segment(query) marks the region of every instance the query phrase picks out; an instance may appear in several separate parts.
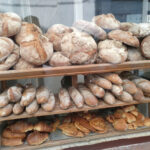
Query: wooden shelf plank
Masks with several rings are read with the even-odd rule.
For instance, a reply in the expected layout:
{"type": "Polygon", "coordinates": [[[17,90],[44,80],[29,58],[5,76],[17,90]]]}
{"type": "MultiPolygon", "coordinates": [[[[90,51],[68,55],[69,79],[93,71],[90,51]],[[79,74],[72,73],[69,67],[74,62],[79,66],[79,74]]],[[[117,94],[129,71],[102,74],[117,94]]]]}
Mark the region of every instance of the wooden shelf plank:
{"type": "Polygon", "coordinates": [[[25,112],[19,115],[15,115],[13,114],[9,116],[5,117],[0,117],[0,122],[5,121],[18,119],[29,118],[33,117],[46,116],[51,115],[62,114],[74,112],[86,111],[93,110],[101,109],[110,108],[122,106],[132,105],[133,104],[148,103],[150,102],[150,100],[146,100],[142,102],[134,101],[130,103],[126,103],[121,101],[117,101],[114,105],[109,105],[105,103],[102,101],[100,101],[98,106],[94,107],[90,107],[86,105],[84,105],[84,107],[80,109],[79,109],[74,105],[68,109],[64,110],[63,110],[60,108],[58,103],[57,103],[55,108],[54,110],[50,112],[46,112],[42,110],[42,108],[39,109],[37,113],[30,115],[29,115],[25,112]]]}
{"type": "Polygon", "coordinates": [[[0,80],[13,80],[27,78],[38,78],[54,76],[74,75],[81,74],[90,74],[106,72],[121,71],[125,70],[123,71],[142,69],[146,69],[150,68],[150,60],[145,60],[141,61],[127,62],[120,64],[98,64],[82,65],[74,66],[56,67],[50,67],[36,68],[28,70],[17,70],[1,71],[0,74],[0,80]]]}

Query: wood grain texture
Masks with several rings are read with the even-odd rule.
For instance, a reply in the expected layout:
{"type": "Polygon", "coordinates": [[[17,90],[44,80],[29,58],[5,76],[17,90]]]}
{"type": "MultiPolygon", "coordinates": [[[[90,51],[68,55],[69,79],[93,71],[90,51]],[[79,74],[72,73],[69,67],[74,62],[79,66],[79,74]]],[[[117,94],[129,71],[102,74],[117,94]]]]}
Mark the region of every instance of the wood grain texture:
{"type": "Polygon", "coordinates": [[[51,67],[35,68],[28,70],[15,70],[1,71],[0,74],[0,80],[12,80],[28,78],[39,78],[43,77],[60,76],[70,75],[85,74],[90,74],[107,72],[122,71],[142,69],[146,69],[150,68],[150,60],[145,60],[141,61],[127,62],[120,64],[97,64],[83,65],[73,66],[55,67],[51,67]]]}

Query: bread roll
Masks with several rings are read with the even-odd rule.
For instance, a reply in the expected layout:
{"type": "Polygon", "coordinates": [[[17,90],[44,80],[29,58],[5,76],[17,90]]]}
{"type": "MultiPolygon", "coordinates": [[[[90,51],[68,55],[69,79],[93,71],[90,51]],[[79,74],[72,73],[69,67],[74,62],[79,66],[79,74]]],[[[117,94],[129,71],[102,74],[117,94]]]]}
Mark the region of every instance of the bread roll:
{"type": "Polygon", "coordinates": [[[150,36],[148,36],[144,38],[141,43],[141,51],[144,57],[148,58],[149,60],[150,58],[150,54],[149,50],[150,44],[150,36]]]}
{"type": "Polygon", "coordinates": [[[10,115],[11,114],[13,109],[13,105],[11,104],[9,104],[7,105],[2,108],[0,108],[0,117],[4,117],[10,115]]]}
{"type": "Polygon", "coordinates": [[[27,143],[30,145],[39,145],[46,141],[48,138],[48,133],[47,133],[33,132],[29,134],[27,138],[27,143]]]}
{"type": "Polygon", "coordinates": [[[105,93],[105,90],[97,85],[96,84],[88,83],[87,84],[88,87],[94,95],[99,98],[100,98],[104,97],[105,93]]]}
{"type": "Polygon", "coordinates": [[[123,87],[120,85],[112,85],[112,87],[111,92],[116,96],[120,96],[123,92],[123,87]]]}
{"type": "Polygon", "coordinates": [[[49,62],[50,65],[54,67],[61,66],[67,66],[71,65],[70,62],[70,60],[65,56],[61,54],[63,53],[58,52],[54,52],[49,62]]]}
{"type": "Polygon", "coordinates": [[[14,42],[9,38],[5,37],[0,37],[0,55],[1,53],[0,58],[0,62],[4,61],[13,51],[15,46],[14,42]]]}
{"type": "Polygon", "coordinates": [[[53,110],[55,106],[56,101],[55,98],[54,94],[51,92],[49,94],[48,102],[47,102],[43,104],[41,104],[41,106],[43,109],[43,110],[48,112],[53,110]]]}
{"type": "Polygon", "coordinates": [[[29,131],[32,131],[33,129],[33,125],[28,123],[27,121],[17,121],[17,122],[13,124],[8,126],[8,127],[12,132],[19,133],[25,133],[29,131]]]}
{"type": "Polygon", "coordinates": [[[0,21],[1,19],[0,28],[0,36],[4,36],[8,37],[16,35],[20,30],[21,26],[21,20],[20,15],[19,17],[16,13],[10,12],[6,12],[8,13],[0,13],[0,21]]]}
{"type": "Polygon", "coordinates": [[[26,70],[30,69],[35,68],[35,65],[34,65],[30,63],[29,63],[22,58],[21,57],[15,65],[14,68],[16,70],[26,70]]]}
{"type": "Polygon", "coordinates": [[[114,121],[113,126],[116,130],[121,131],[126,131],[128,129],[128,125],[125,120],[126,119],[118,119],[114,121]]]}
{"type": "Polygon", "coordinates": [[[51,57],[53,53],[53,48],[52,43],[49,42],[48,38],[42,35],[41,34],[38,38],[33,41],[23,42],[20,44],[20,54],[23,59],[30,63],[35,65],[39,65],[43,64],[48,61],[51,57]]]}
{"type": "Polygon", "coordinates": [[[88,106],[97,106],[98,105],[98,101],[96,97],[89,91],[89,89],[83,86],[79,86],[79,90],[83,97],[85,102],[88,106]]]}
{"type": "Polygon", "coordinates": [[[39,106],[36,100],[35,100],[32,102],[27,106],[26,105],[26,110],[27,114],[31,115],[32,114],[36,113],[38,111],[39,107],[39,106]]]}
{"type": "Polygon", "coordinates": [[[39,105],[40,104],[48,102],[49,94],[49,90],[45,87],[42,86],[38,88],[36,94],[36,99],[39,105]]]}
{"type": "Polygon", "coordinates": [[[96,39],[98,40],[102,40],[106,39],[106,33],[102,28],[98,26],[94,23],[83,20],[80,20],[76,21],[73,25],[73,26],[81,31],[86,32],[91,35],[96,39]]]}
{"type": "Polygon", "coordinates": [[[0,96],[0,108],[3,107],[5,107],[9,102],[7,95],[7,91],[5,91],[1,93],[0,96]]]}
{"type": "Polygon", "coordinates": [[[63,109],[67,109],[71,106],[71,102],[69,94],[67,90],[63,88],[62,89],[61,88],[58,94],[58,95],[60,102],[60,107],[63,109]]]}
{"type": "Polygon", "coordinates": [[[116,99],[115,98],[110,92],[106,92],[104,97],[104,101],[108,104],[112,105],[116,103],[116,99]]]}
{"type": "Polygon", "coordinates": [[[28,106],[34,99],[36,95],[36,89],[35,88],[31,86],[31,87],[26,88],[23,93],[22,96],[20,104],[22,106],[28,106]]]}
{"type": "Polygon", "coordinates": [[[91,20],[94,22],[94,23],[101,27],[105,29],[112,30],[121,28],[120,27],[120,22],[115,18],[113,14],[104,14],[96,16],[91,20]]]}
{"type": "Polygon", "coordinates": [[[22,95],[23,88],[19,86],[14,86],[10,87],[7,91],[7,95],[10,102],[17,102],[21,99],[22,95]]]}
{"type": "Polygon", "coordinates": [[[23,144],[23,142],[21,138],[14,138],[8,139],[10,138],[3,138],[2,136],[1,144],[4,146],[18,146],[23,144]]]}
{"type": "Polygon", "coordinates": [[[55,51],[61,51],[61,41],[65,34],[73,32],[72,31],[72,29],[64,25],[60,24],[54,24],[53,26],[49,28],[46,34],[46,38],[47,36],[51,43],[52,41],[54,48],[55,51]]]}
{"type": "Polygon", "coordinates": [[[124,79],[123,82],[123,87],[124,91],[125,91],[131,94],[135,94],[137,91],[138,90],[135,84],[133,84],[135,83],[127,79],[124,79]]]}
{"type": "Polygon", "coordinates": [[[20,104],[21,103],[16,103],[13,107],[13,112],[16,116],[17,115],[22,113],[24,109],[20,104]]]}
{"type": "Polygon", "coordinates": [[[129,124],[136,121],[136,117],[130,113],[124,113],[123,115],[123,119],[124,117],[128,124],[129,122],[129,124]]]}
{"type": "Polygon", "coordinates": [[[80,92],[74,87],[70,87],[69,90],[69,94],[75,104],[78,108],[82,108],[84,104],[84,99],[80,92]]]}
{"type": "Polygon", "coordinates": [[[131,105],[129,106],[125,106],[123,109],[124,112],[130,112],[134,110],[136,110],[136,109],[135,105],[131,105]]]}
{"type": "Polygon", "coordinates": [[[139,43],[140,44],[138,39],[136,38],[138,37],[133,36],[131,32],[124,31],[120,30],[114,30],[108,33],[108,38],[115,40],[117,40],[126,44],[130,46],[137,47],[139,47],[139,43]]]}
{"type": "Polygon", "coordinates": [[[144,126],[149,127],[150,127],[150,118],[146,118],[144,121],[144,126]]]}
{"type": "Polygon", "coordinates": [[[144,96],[143,91],[139,88],[137,88],[137,92],[133,95],[134,100],[141,101],[145,100],[144,99],[144,96]]]}
{"type": "Polygon", "coordinates": [[[15,37],[16,43],[20,45],[22,42],[26,42],[33,41],[36,39],[37,39],[38,36],[42,34],[42,32],[40,28],[36,25],[31,23],[26,22],[22,22],[21,28],[19,32],[15,37]]]}
{"type": "Polygon", "coordinates": [[[70,59],[70,62],[73,64],[89,64],[95,62],[97,53],[97,45],[93,38],[89,35],[87,33],[76,31],[73,32],[65,35],[61,41],[61,44],[62,54],[70,59]]]}
{"type": "Polygon", "coordinates": [[[102,59],[105,62],[116,64],[121,63],[126,61],[127,57],[127,47],[120,42],[119,41],[111,40],[107,40],[109,39],[102,41],[101,40],[98,44],[98,48],[99,52],[98,53],[98,57],[102,59]]]}
{"type": "Polygon", "coordinates": [[[124,91],[123,92],[119,97],[118,95],[119,100],[123,101],[124,102],[132,102],[133,100],[133,98],[128,92],[124,91]]]}
{"type": "Polygon", "coordinates": [[[27,136],[26,135],[25,133],[18,133],[12,132],[9,128],[5,128],[2,133],[2,137],[10,139],[16,138],[20,138],[23,139],[27,136]]]}
{"type": "Polygon", "coordinates": [[[113,84],[120,85],[122,84],[122,80],[119,76],[118,74],[114,73],[106,73],[102,74],[99,74],[102,76],[106,79],[112,82],[113,84]]]}

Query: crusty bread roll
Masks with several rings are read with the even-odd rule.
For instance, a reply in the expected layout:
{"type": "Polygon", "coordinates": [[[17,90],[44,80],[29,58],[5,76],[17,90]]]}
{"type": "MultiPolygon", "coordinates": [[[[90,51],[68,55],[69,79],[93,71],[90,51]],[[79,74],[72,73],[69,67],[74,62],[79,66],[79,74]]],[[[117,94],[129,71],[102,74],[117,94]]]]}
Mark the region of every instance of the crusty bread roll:
{"type": "Polygon", "coordinates": [[[7,96],[7,91],[5,91],[1,93],[0,96],[0,108],[3,107],[5,107],[9,102],[9,100],[7,96]]]}
{"type": "Polygon", "coordinates": [[[119,41],[111,40],[105,39],[107,40],[101,41],[98,43],[98,57],[102,59],[105,62],[111,63],[115,64],[125,62],[127,58],[127,47],[120,42],[119,41]]]}
{"type": "Polygon", "coordinates": [[[122,80],[118,74],[114,73],[103,73],[105,74],[100,74],[100,76],[102,76],[106,79],[112,82],[113,84],[120,85],[122,84],[122,80]]]}
{"type": "Polygon", "coordinates": [[[30,133],[27,138],[27,143],[30,145],[39,145],[46,141],[48,138],[48,133],[44,133],[36,132],[37,131],[30,133]]]}
{"type": "Polygon", "coordinates": [[[128,129],[128,125],[125,120],[126,119],[118,119],[114,121],[113,126],[116,130],[121,131],[126,131],[128,129]]]}
{"type": "Polygon", "coordinates": [[[60,103],[60,107],[63,109],[67,109],[71,106],[71,102],[69,94],[67,90],[67,89],[62,88],[62,90],[61,88],[58,94],[59,99],[60,103]]]}
{"type": "Polygon", "coordinates": [[[21,114],[23,112],[24,108],[24,107],[21,106],[19,102],[17,103],[13,106],[13,113],[16,115],[21,114]]]}
{"type": "Polygon", "coordinates": [[[27,136],[26,135],[25,133],[18,133],[12,132],[9,128],[5,128],[2,133],[2,137],[10,139],[16,138],[20,138],[23,139],[27,136]]]}
{"type": "Polygon", "coordinates": [[[43,64],[48,61],[51,57],[53,53],[53,48],[52,43],[50,43],[48,38],[42,35],[41,35],[38,37],[33,41],[23,42],[20,44],[20,54],[23,59],[30,63],[35,65],[39,65],[43,64]]]}
{"type": "Polygon", "coordinates": [[[7,105],[2,108],[0,108],[0,117],[4,117],[10,115],[11,114],[13,109],[13,105],[11,104],[9,104],[7,105]]]}
{"type": "MultiPolygon", "coordinates": [[[[120,29],[124,31],[129,31],[129,30],[133,25],[133,23],[127,22],[121,22],[120,25],[120,29]]],[[[130,32],[131,32],[131,31],[130,30],[130,32]]]]}
{"type": "Polygon", "coordinates": [[[28,106],[34,99],[36,95],[36,89],[34,87],[30,86],[26,88],[23,93],[22,96],[20,103],[21,106],[28,106]]]}
{"type": "Polygon", "coordinates": [[[136,118],[133,114],[129,113],[124,113],[122,117],[125,118],[126,122],[130,124],[131,123],[136,121],[136,118]]]}
{"type": "Polygon", "coordinates": [[[18,146],[23,144],[23,140],[20,138],[14,138],[8,139],[10,138],[3,138],[2,136],[1,144],[4,146],[18,146]]]}
{"type": "Polygon", "coordinates": [[[144,121],[144,126],[150,127],[150,118],[146,118],[144,121]]]}
{"type": "Polygon", "coordinates": [[[0,18],[1,22],[0,25],[1,23],[0,28],[0,36],[4,36],[8,37],[16,35],[20,30],[21,26],[21,20],[20,15],[19,17],[16,13],[10,12],[6,12],[8,13],[0,13],[0,18]]]}
{"type": "Polygon", "coordinates": [[[141,43],[141,51],[144,57],[148,58],[149,60],[150,58],[150,54],[149,50],[150,44],[150,36],[148,36],[144,38],[141,43]]]}
{"type": "Polygon", "coordinates": [[[105,29],[111,30],[115,29],[119,29],[120,27],[120,22],[115,18],[113,14],[103,14],[101,15],[95,16],[92,20],[94,23],[101,27],[105,29]]]}
{"type": "Polygon", "coordinates": [[[137,91],[138,90],[135,84],[133,84],[135,83],[127,79],[124,79],[123,82],[123,87],[124,91],[125,91],[131,94],[135,94],[137,91]]]}
{"type": "Polygon", "coordinates": [[[145,100],[144,99],[144,96],[143,91],[139,88],[137,88],[137,92],[133,95],[134,100],[141,101],[145,100]]]}
{"type": "Polygon", "coordinates": [[[23,88],[20,86],[14,86],[10,87],[7,91],[7,95],[10,102],[17,102],[21,99],[22,95],[23,88]]]}
{"type": "Polygon", "coordinates": [[[38,111],[39,107],[39,106],[36,100],[35,100],[32,102],[27,106],[26,105],[26,110],[27,114],[31,115],[32,114],[36,113],[38,111]]]}
{"type": "Polygon", "coordinates": [[[133,100],[133,99],[132,95],[125,91],[124,90],[122,94],[118,96],[119,100],[123,101],[124,102],[132,102],[133,100]]]}
{"type": "Polygon", "coordinates": [[[128,105],[130,106],[125,106],[123,109],[124,112],[130,112],[134,110],[136,110],[136,109],[135,105],[128,105]]]}
{"type": "Polygon", "coordinates": [[[32,68],[36,68],[34,67],[36,66],[26,61],[22,58],[20,58],[13,68],[16,70],[27,70],[32,68]]]}
{"type": "Polygon", "coordinates": [[[72,29],[64,25],[60,24],[55,24],[51,27],[50,27],[45,35],[45,36],[49,38],[50,42],[52,42],[54,47],[54,50],[57,51],[61,51],[61,41],[65,34],[73,32],[72,31],[72,29]]]}
{"type": "Polygon", "coordinates": [[[104,97],[105,93],[105,90],[97,85],[92,83],[87,83],[88,88],[89,88],[94,95],[99,98],[100,98],[104,97]]]}
{"type": "Polygon", "coordinates": [[[116,99],[115,98],[112,94],[113,93],[107,92],[106,92],[104,97],[104,101],[108,104],[112,105],[116,103],[116,99]]]}
{"type": "Polygon", "coordinates": [[[42,34],[42,32],[40,28],[36,25],[31,23],[26,22],[22,22],[21,28],[19,32],[15,37],[16,43],[20,45],[22,42],[34,41],[38,36],[42,34]]]}
{"type": "Polygon", "coordinates": [[[40,104],[48,102],[49,95],[49,91],[46,87],[42,86],[38,88],[36,94],[36,99],[38,103],[39,104],[40,104]]]}
{"type": "Polygon", "coordinates": [[[68,58],[65,56],[60,52],[54,52],[49,62],[50,65],[54,67],[61,66],[67,66],[71,65],[70,62],[69,58],[68,58]]]}
{"type": "Polygon", "coordinates": [[[91,36],[86,33],[77,31],[75,31],[71,33],[65,35],[61,41],[61,44],[62,54],[69,58],[71,63],[74,64],[89,64],[95,62],[96,58],[97,50],[97,45],[95,41],[91,36]]]}
{"type": "Polygon", "coordinates": [[[69,94],[75,104],[78,108],[82,108],[84,104],[84,99],[80,92],[74,87],[70,87],[69,90],[69,94]]]}
{"type": "Polygon", "coordinates": [[[126,44],[130,46],[137,47],[139,47],[140,44],[138,38],[132,35],[132,33],[130,32],[119,30],[114,30],[108,33],[108,38],[115,40],[117,40],[126,44]]]}
{"type": "Polygon", "coordinates": [[[54,94],[50,91],[49,95],[48,102],[47,102],[43,104],[41,104],[41,106],[43,109],[43,110],[48,112],[53,110],[55,108],[55,104],[56,102],[54,94]]]}
{"type": "Polygon", "coordinates": [[[4,61],[13,51],[15,47],[15,45],[13,41],[9,38],[5,37],[0,37],[0,55],[1,53],[0,58],[0,62],[4,61]]]}
{"type": "Polygon", "coordinates": [[[120,85],[112,85],[112,87],[111,92],[116,96],[120,96],[123,92],[123,87],[120,85]]]}
{"type": "Polygon", "coordinates": [[[106,32],[100,27],[95,24],[96,23],[86,21],[84,20],[80,20],[76,21],[73,25],[73,26],[81,31],[86,32],[93,36],[94,38],[98,40],[102,40],[106,39],[106,32]]]}
{"type": "Polygon", "coordinates": [[[32,131],[33,129],[33,125],[28,123],[27,121],[17,121],[17,122],[6,127],[9,128],[12,132],[19,133],[25,133],[29,131],[32,131]]]}
{"type": "Polygon", "coordinates": [[[96,97],[91,93],[89,89],[84,86],[79,86],[79,90],[83,97],[85,102],[88,106],[97,106],[98,105],[98,101],[96,97]]]}
{"type": "Polygon", "coordinates": [[[138,48],[128,47],[128,56],[127,60],[132,61],[136,61],[143,60],[146,58],[143,57],[141,52],[138,48]]]}

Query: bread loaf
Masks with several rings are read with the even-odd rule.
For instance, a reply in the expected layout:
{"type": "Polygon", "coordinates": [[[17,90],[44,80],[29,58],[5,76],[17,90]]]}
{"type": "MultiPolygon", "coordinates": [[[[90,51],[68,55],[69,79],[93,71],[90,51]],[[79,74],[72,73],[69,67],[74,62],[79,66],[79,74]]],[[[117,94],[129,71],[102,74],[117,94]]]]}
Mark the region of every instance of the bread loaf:
{"type": "Polygon", "coordinates": [[[150,58],[150,53],[149,49],[150,45],[150,36],[148,36],[144,38],[141,43],[141,51],[144,57],[148,58],[149,60],[150,58]]]}
{"type": "Polygon", "coordinates": [[[39,107],[39,106],[36,100],[35,100],[32,102],[27,106],[26,105],[26,110],[27,114],[31,115],[32,114],[36,113],[38,111],[39,107]]]}
{"type": "Polygon", "coordinates": [[[49,61],[49,60],[53,53],[53,48],[52,43],[49,42],[48,38],[44,37],[46,36],[41,35],[38,37],[33,41],[23,42],[20,44],[20,54],[23,59],[28,62],[35,65],[39,65],[43,64],[48,61],[49,61]]]}
{"type": "Polygon", "coordinates": [[[7,95],[7,91],[5,91],[1,93],[0,96],[0,108],[3,107],[5,107],[9,102],[7,95]]]}
{"type": "Polygon", "coordinates": [[[138,101],[143,101],[144,100],[144,96],[143,91],[139,88],[137,88],[137,92],[133,95],[133,98],[138,101]]]}
{"type": "Polygon", "coordinates": [[[3,138],[2,136],[1,144],[4,146],[18,146],[23,144],[23,142],[21,138],[14,138],[8,139],[10,138],[3,138]]]}
{"type": "Polygon", "coordinates": [[[62,55],[62,53],[58,52],[54,52],[49,62],[50,65],[54,67],[61,66],[67,66],[71,65],[70,62],[69,58],[65,57],[67,56],[62,55]]]}
{"type": "Polygon", "coordinates": [[[120,27],[120,22],[115,18],[113,14],[104,14],[96,16],[91,20],[94,22],[94,23],[101,27],[105,29],[112,30],[121,28],[120,27]]]}
{"type": "Polygon", "coordinates": [[[115,98],[110,92],[106,92],[104,97],[104,101],[108,104],[112,105],[116,103],[116,99],[115,98]]]}
{"type": "Polygon", "coordinates": [[[120,30],[114,30],[108,33],[108,38],[115,40],[117,40],[126,44],[130,46],[137,47],[139,47],[139,43],[140,44],[138,39],[136,38],[138,37],[133,36],[131,32],[124,31],[120,30]]]}
{"type": "Polygon", "coordinates": [[[10,115],[11,114],[13,109],[13,105],[11,104],[9,104],[7,105],[2,108],[0,108],[0,117],[4,117],[10,115]]]}
{"type": "Polygon", "coordinates": [[[133,100],[133,98],[128,92],[124,91],[123,92],[119,97],[118,95],[119,100],[126,102],[132,102],[133,100]]]}
{"type": "Polygon", "coordinates": [[[19,102],[17,103],[13,106],[13,112],[16,116],[17,115],[22,113],[24,109],[20,104],[19,102]]]}
{"type": "Polygon", "coordinates": [[[123,87],[120,85],[112,85],[112,87],[111,92],[116,96],[120,96],[123,92],[123,87]]]}
{"type": "Polygon", "coordinates": [[[56,101],[55,98],[54,94],[51,92],[49,94],[48,102],[47,102],[43,104],[41,104],[41,106],[43,109],[43,110],[48,112],[53,110],[55,106],[56,101]]]}
{"type": "Polygon", "coordinates": [[[89,64],[95,62],[97,53],[97,45],[93,38],[89,35],[87,33],[76,31],[73,32],[65,35],[61,41],[61,44],[62,54],[70,59],[70,62],[73,64],[89,64]]]}
{"type": "Polygon", "coordinates": [[[74,87],[70,87],[69,90],[69,94],[75,104],[78,108],[82,108],[84,104],[84,99],[80,92],[74,87]]]}
{"type": "Polygon", "coordinates": [[[111,40],[105,39],[107,40],[101,41],[98,43],[98,57],[104,61],[105,62],[116,64],[121,63],[126,61],[127,57],[127,47],[120,42],[119,41],[111,40]]]}
{"type": "Polygon", "coordinates": [[[21,26],[21,20],[20,15],[19,17],[16,13],[10,12],[6,12],[8,13],[0,13],[0,22],[1,20],[0,25],[0,36],[4,36],[8,37],[16,35],[20,30],[21,26]]]}
{"type": "Polygon", "coordinates": [[[51,27],[50,27],[45,35],[47,36],[51,43],[52,41],[54,48],[55,51],[61,51],[61,41],[65,34],[73,32],[72,31],[72,29],[64,25],[60,24],[55,24],[51,27]]]}
{"type": "Polygon", "coordinates": [[[69,94],[67,90],[63,88],[61,89],[60,90],[58,94],[59,99],[60,103],[60,107],[63,109],[67,109],[71,106],[71,102],[69,94]]]}

